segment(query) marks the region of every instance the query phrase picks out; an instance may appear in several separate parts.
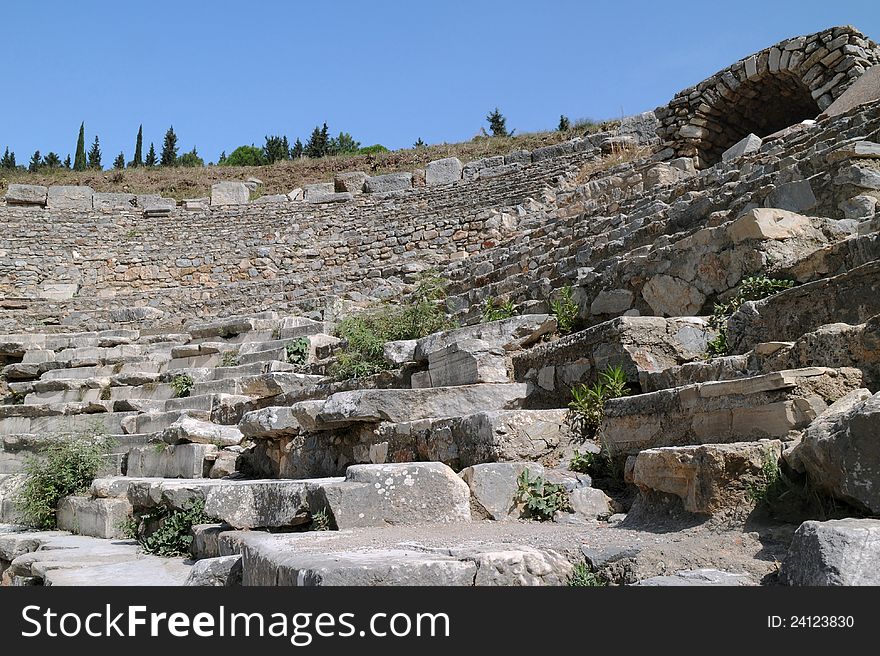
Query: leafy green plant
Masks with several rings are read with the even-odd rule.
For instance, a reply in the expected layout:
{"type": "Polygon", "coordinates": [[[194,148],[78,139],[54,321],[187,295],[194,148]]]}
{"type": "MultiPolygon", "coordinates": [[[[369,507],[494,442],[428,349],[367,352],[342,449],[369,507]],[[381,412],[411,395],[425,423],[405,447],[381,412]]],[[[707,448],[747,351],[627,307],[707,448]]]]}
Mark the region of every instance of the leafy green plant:
{"type": "Polygon", "coordinates": [[[559,333],[565,335],[570,333],[577,327],[579,308],[576,302],[574,302],[572,289],[569,285],[561,289],[558,298],[550,301],[551,312],[556,318],[559,333]]]}
{"type": "Polygon", "coordinates": [[[59,501],[65,496],[83,492],[89,487],[99,471],[108,461],[108,455],[115,442],[105,435],[103,426],[96,424],[88,430],[72,436],[60,436],[51,440],[25,463],[25,481],[15,500],[23,522],[41,529],[53,529],[56,524],[56,509],[59,501]]]}
{"type": "Polygon", "coordinates": [[[515,304],[511,301],[501,302],[497,302],[491,297],[486,299],[482,314],[482,322],[489,322],[507,319],[515,316],[515,304]]]}
{"type": "Polygon", "coordinates": [[[608,585],[606,581],[590,570],[589,566],[585,563],[578,563],[574,568],[568,580],[568,587],[604,587],[608,585]]]}
{"type": "Polygon", "coordinates": [[[222,367],[231,367],[238,366],[239,362],[237,351],[229,350],[222,353],[220,365],[222,367]]]}
{"type": "Polygon", "coordinates": [[[619,366],[609,366],[603,371],[599,373],[597,382],[591,385],[579,384],[571,388],[572,400],[569,404],[565,419],[566,424],[576,433],[584,438],[594,437],[604,417],[604,410],[606,402],[611,399],[627,396],[629,391],[624,370],[619,366]]]}
{"type": "Polygon", "coordinates": [[[598,454],[591,452],[580,453],[578,450],[574,450],[574,454],[569,463],[569,470],[580,473],[589,474],[594,467],[598,454]]]}
{"type": "Polygon", "coordinates": [[[19,391],[15,390],[11,390],[10,395],[8,400],[11,405],[20,405],[24,404],[25,400],[25,395],[19,391]]]}
{"type": "Polygon", "coordinates": [[[177,374],[171,379],[170,384],[177,398],[188,397],[194,384],[193,378],[187,374],[177,374]]]}
{"type": "Polygon", "coordinates": [[[326,509],[322,509],[312,514],[312,519],[308,530],[315,531],[327,531],[331,530],[331,519],[326,509]]]}
{"type": "Polygon", "coordinates": [[[551,520],[557,511],[572,511],[568,493],[563,485],[548,482],[541,476],[532,477],[529,469],[524,469],[517,480],[517,500],[525,505],[527,516],[543,521],[551,520]]]}
{"type": "Polygon", "coordinates": [[[783,482],[782,475],[777,456],[770,448],[765,453],[764,459],[762,463],[761,474],[759,481],[748,484],[746,488],[749,496],[753,501],[759,504],[770,501],[772,497],[777,496],[778,489],[783,482]]]}
{"type": "Polygon", "coordinates": [[[794,286],[794,281],[770,278],[762,275],[746,278],[735,295],[725,303],[715,303],[713,314],[709,321],[710,326],[718,330],[718,336],[706,344],[709,357],[715,357],[727,355],[729,351],[727,340],[727,326],[728,320],[740,307],[744,302],[761,300],[794,286]]]}
{"type": "Polygon", "coordinates": [[[191,531],[194,525],[208,523],[213,519],[204,513],[204,501],[196,498],[184,510],[171,510],[161,508],[142,515],[139,519],[126,525],[127,537],[137,540],[142,549],[147,553],[164,557],[187,555],[193,538],[191,531]],[[148,534],[144,534],[145,528],[159,524],[158,528],[148,534]]]}
{"type": "Polygon", "coordinates": [[[288,363],[297,366],[302,366],[307,363],[309,354],[310,343],[307,337],[300,337],[285,344],[285,358],[288,363]]]}
{"type": "Polygon", "coordinates": [[[336,335],[346,341],[342,351],[337,355],[335,364],[331,367],[331,374],[339,380],[368,376],[387,369],[389,365],[383,360],[383,349],[387,341],[415,339],[455,326],[444,313],[442,302],[446,295],[445,280],[428,270],[418,277],[415,290],[406,303],[381,306],[343,319],[337,326],[336,335]]]}

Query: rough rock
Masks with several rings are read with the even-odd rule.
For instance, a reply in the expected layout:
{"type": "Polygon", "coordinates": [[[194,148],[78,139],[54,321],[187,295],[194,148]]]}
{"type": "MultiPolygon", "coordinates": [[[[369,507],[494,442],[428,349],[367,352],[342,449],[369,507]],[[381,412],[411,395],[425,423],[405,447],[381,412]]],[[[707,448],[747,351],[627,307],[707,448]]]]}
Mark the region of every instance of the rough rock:
{"type": "Polygon", "coordinates": [[[851,586],[880,585],[880,519],[849,519],[804,522],[796,531],[779,573],[780,582],[786,585],[801,586],[851,586]]]}
{"type": "Polygon", "coordinates": [[[250,190],[243,182],[235,182],[227,181],[213,184],[211,188],[211,206],[236,205],[248,204],[250,197],[250,190]]]}
{"type": "Polygon", "coordinates": [[[183,416],[162,432],[162,440],[169,444],[173,444],[189,442],[214,445],[220,447],[232,446],[240,444],[243,436],[240,430],[234,426],[224,426],[209,422],[200,420],[190,416],[183,416]]]}
{"type": "Polygon", "coordinates": [[[364,190],[364,184],[369,176],[365,172],[354,171],[352,172],[338,173],[334,178],[334,188],[335,192],[340,193],[361,194],[364,190]]]}
{"type": "Polygon", "coordinates": [[[47,187],[42,185],[33,185],[13,183],[9,185],[5,196],[7,204],[12,205],[30,205],[45,206],[47,201],[47,187]]]}
{"type": "Polygon", "coordinates": [[[429,186],[452,183],[461,179],[463,167],[462,162],[457,158],[451,157],[429,162],[426,167],[425,172],[426,185],[429,186]]]}
{"type": "Polygon", "coordinates": [[[722,153],[722,161],[732,161],[738,158],[759,151],[762,144],[762,139],[753,133],[751,133],[722,153]]]}
{"type": "Polygon", "coordinates": [[[415,362],[425,362],[430,354],[458,342],[469,339],[481,340],[492,347],[498,347],[508,350],[515,350],[533,344],[545,335],[553,333],[556,329],[556,321],[554,317],[544,314],[517,316],[497,321],[473,325],[433,334],[418,340],[415,352],[415,362]]]}
{"type": "Polygon", "coordinates": [[[364,191],[367,193],[385,193],[404,190],[412,188],[412,174],[408,172],[402,173],[393,173],[371,177],[367,178],[364,184],[364,191]]]}
{"type": "Polygon", "coordinates": [[[47,208],[52,209],[85,210],[92,210],[92,198],[94,194],[94,190],[90,187],[86,186],[74,186],[64,185],[62,186],[49,186],[47,196],[47,208]]]}
{"type": "Polygon", "coordinates": [[[533,462],[509,462],[507,463],[489,463],[470,466],[460,472],[460,476],[468,485],[474,502],[482,513],[495,520],[502,520],[510,517],[519,518],[522,514],[522,508],[515,498],[518,488],[517,479],[527,468],[532,476],[544,476],[544,466],[533,462]]]}
{"type": "Polygon", "coordinates": [[[242,561],[241,556],[219,556],[221,557],[203,559],[196,562],[191,569],[188,576],[183,585],[189,587],[195,586],[202,587],[227,587],[240,586],[242,582],[242,561]]]}

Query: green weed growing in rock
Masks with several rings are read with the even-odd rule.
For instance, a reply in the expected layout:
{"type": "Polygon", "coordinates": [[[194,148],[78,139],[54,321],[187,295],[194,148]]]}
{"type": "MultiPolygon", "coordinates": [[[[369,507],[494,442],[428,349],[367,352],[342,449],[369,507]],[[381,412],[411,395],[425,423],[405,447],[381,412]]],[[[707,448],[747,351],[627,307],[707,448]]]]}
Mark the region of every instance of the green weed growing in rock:
{"type": "Polygon", "coordinates": [[[551,520],[557,511],[571,511],[570,499],[568,493],[563,485],[548,482],[541,476],[532,477],[529,469],[524,469],[517,480],[517,500],[525,505],[527,515],[541,521],[551,520]]]}
{"type": "Polygon", "coordinates": [[[322,509],[312,514],[311,522],[309,526],[309,530],[314,531],[327,531],[331,530],[331,519],[326,509],[322,509]]]}
{"type": "Polygon", "coordinates": [[[222,352],[220,367],[231,367],[238,366],[239,362],[237,352],[232,350],[222,352]]]}
{"type": "Polygon", "coordinates": [[[213,519],[204,513],[204,500],[194,499],[184,510],[172,510],[162,508],[140,516],[139,520],[126,524],[126,536],[137,540],[142,549],[147,553],[167,557],[188,555],[192,539],[192,526],[200,524],[210,523],[213,519]],[[145,536],[142,531],[145,526],[157,524],[158,528],[145,536]]]}
{"type": "Polygon", "coordinates": [[[300,337],[285,344],[285,356],[287,363],[297,366],[302,366],[307,363],[309,354],[310,343],[307,337],[300,337]]]}
{"type": "Polygon", "coordinates": [[[482,313],[482,320],[484,323],[502,320],[510,318],[515,315],[515,306],[513,302],[509,300],[505,302],[497,301],[493,298],[489,296],[486,300],[482,313]]]}
{"type": "Polygon", "coordinates": [[[571,575],[569,576],[567,585],[570,587],[604,587],[608,585],[606,581],[590,570],[589,566],[585,563],[578,563],[574,568],[571,575]]]}
{"type": "Polygon", "coordinates": [[[25,481],[16,499],[23,523],[42,529],[53,529],[56,524],[56,509],[59,501],[65,496],[84,492],[89,487],[99,471],[108,461],[108,455],[115,442],[106,436],[103,426],[96,424],[84,432],[71,436],[53,438],[25,463],[25,481]]]}
{"type": "Polygon", "coordinates": [[[177,374],[171,379],[170,384],[177,398],[183,398],[189,396],[194,384],[194,381],[192,377],[186,374],[177,374]]]}
{"type": "Polygon", "coordinates": [[[571,286],[566,286],[561,289],[558,298],[550,301],[551,312],[557,320],[557,326],[560,334],[566,335],[574,331],[577,326],[579,318],[579,308],[577,304],[573,299],[573,294],[571,286]]]}
{"type": "Polygon", "coordinates": [[[572,400],[568,406],[565,421],[571,430],[583,438],[591,438],[595,436],[604,416],[605,403],[611,399],[629,395],[625,371],[619,366],[609,366],[603,371],[599,373],[597,382],[591,385],[581,383],[571,388],[572,400]]]}
{"type": "Polygon", "coordinates": [[[794,281],[770,278],[762,275],[746,278],[735,295],[725,303],[716,303],[709,323],[711,327],[718,330],[718,336],[708,343],[707,348],[710,357],[716,357],[728,355],[727,332],[727,326],[728,320],[740,307],[744,302],[761,300],[794,286],[794,281]]]}

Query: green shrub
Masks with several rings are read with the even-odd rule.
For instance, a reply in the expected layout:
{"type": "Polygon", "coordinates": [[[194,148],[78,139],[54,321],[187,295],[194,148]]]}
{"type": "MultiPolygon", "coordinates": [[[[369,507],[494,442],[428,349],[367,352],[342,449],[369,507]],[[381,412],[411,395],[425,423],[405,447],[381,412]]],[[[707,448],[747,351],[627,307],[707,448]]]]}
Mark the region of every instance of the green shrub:
{"type": "Polygon", "coordinates": [[[308,337],[300,337],[285,344],[285,356],[287,363],[297,366],[302,366],[307,363],[310,349],[310,343],[308,337]]]}
{"type": "Polygon", "coordinates": [[[515,315],[515,304],[511,301],[501,302],[497,302],[491,297],[486,299],[482,314],[482,319],[483,323],[502,320],[510,318],[515,315]]]}
{"type": "Polygon", "coordinates": [[[768,449],[765,453],[760,480],[756,482],[747,485],[747,492],[750,498],[755,502],[759,504],[768,502],[774,499],[779,493],[779,488],[783,482],[782,475],[777,456],[772,449],[768,449]]]}
{"type": "Polygon", "coordinates": [[[147,553],[167,557],[188,555],[193,537],[191,531],[194,525],[208,523],[213,520],[204,513],[204,500],[196,499],[183,510],[171,510],[161,508],[140,516],[139,520],[127,523],[125,527],[127,537],[137,540],[142,549],[147,553]],[[158,524],[158,529],[148,534],[143,534],[145,527],[158,524]]]}
{"type": "Polygon", "coordinates": [[[571,389],[573,399],[569,404],[565,419],[566,424],[576,433],[585,439],[594,437],[604,417],[605,404],[609,399],[618,398],[629,394],[624,370],[618,366],[610,366],[598,374],[598,381],[592,385],[580,384],[571,389]]]}
{"type": "Polygon", "coordinates": [[[171,379],[170,384],[177,398],[188,397],[194,384],[194,381],[192,377],[186,374],[177,374],[171,379]]]}
{"type": "Polygon", "coordinates": [[[578,320],[579,308],[576,302],[574,302],[572,289],[569,285],[560,289],[559,298],[550,301],[551,313],[556,317],[559,333],[565,335],[570,333],[576,328],[578,320]]]}
{"type": "Polygon", "coordinates": [[[345,345],[331,369],[331,374],[340,380],[371,375],[390,367],[383,359],[384,344],[389,341],[415,339],[453,327],[443,310],[446,282],[430,270],[418,276],[415,290],[406,303],[385,305],[343,319],[336,328],[336,335],[345,341],[345,345]]]}
{"type": "Polygon", "coordinates": [[[601,578],[590,570],[589,566],[585,563],[578,563],[574,568],[572,573],[569,577],[568,582],[568,587],[604,587],[608,585],[607,581],[601,578]]]}
{"type": "Polygon", "coordinates": [[[262,166],[267,163],[262,149],[252,145],[244,145],[237,148],[225,158],[222,162],[217,162],[221,165],[226,166],[262,166]]]}
{"type": "Polygon", "coordinates": [[[231,367],[238,366],[239,362],[237,351],[229,350],[222,353],[220,367],[231,367]]]}
{"type": "Polygon", "coordinates": [[[65,496],[84,492],[89,487],[99,471],[108,461],[108,454],[115,443],[105,435],[103,427],[97,424],[88,430],[73,436],[60,436],[56,439],[52,439],[38,451],[37,455],[28,459],[25,465],[25,481],[16,499],[23,523],[42,529],[53,529],[56,524],[56,509],[59,501],[65,496]]]}
{"type": "Polygon", "coordinates": [[[531,477],[529,469],[524,469],[517,480],[517,501],[524,503],[527,516],[543,521],[551,520],[557,511],[571,511],[570,499],[564,485],[547,482],[542,476],[531,477]]]}
{"type": "Polygon", "coordinates": [[[710,326],[719,330],[719,335],[708,343],[707,348],[710,357],[723,356],[728,354],[727,333],[727,321],[740,307],[744,302],[761,300],[794,286],[794,282],[789,280],[775,279],[762,275],[745,278],[737,292],[727,303],[715,303],[713,315],[710,319],[710,326]]]}
{"type": "Polygon", "coordinates": [[[582,454],[576,449],[569,463],[569,470],[580,473],[589,474],[595,465],[595,462],[598,454],[591,452],[586,452],[582,454]]]}
{"type": "Polygon", "coordinates": [[[356,154],[359,155],[377,154],[390,152],[389,149],[380,144],[375,144],[373,145],[359,148],[356,154]]]}

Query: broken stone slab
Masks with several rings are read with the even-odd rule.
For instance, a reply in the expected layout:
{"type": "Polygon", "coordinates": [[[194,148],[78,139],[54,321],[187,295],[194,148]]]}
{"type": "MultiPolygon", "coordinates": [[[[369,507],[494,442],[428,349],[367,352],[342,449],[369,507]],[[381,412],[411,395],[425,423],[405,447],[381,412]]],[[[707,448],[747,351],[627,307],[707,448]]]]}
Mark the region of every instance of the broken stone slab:
{"type": "Polygon", "coordinates": [[[364,184],[369,177],[366,173],[358,171],[339,173],[334,177],[334,191],[340,193],[361,194],[364,190],[364,184]]]}
{"type": "Polygon", "coordinates": [[[777,440],[748,442],[648,449],[641,451],[636,457],[632,474],[632,480],[643,496],[649,498],[656,492],[672,495],[681,499],[685,510],[692,513],[711,516],[723,515],[744,517],[754,509],[755,503],[750,491],[766,483],[764,471],[767,462],[777,463],[782,453],[782,443],[777,440]]]}
{"type": "Polygon", "coordinates": [[[189,479],[206,477],[209,473],[211,460],[217,453],[217,447],[213,444],[175,444],[156,443],[129,449],[126,472],[128,476],[137,477],[179,478],[189,479]]]}
{"type": "Polygon", "coordinates": [[[332,334],[334,330],[334,326],[331,322],[318,321],[306,317],[292,316],[290,317],[283,317],[279,322],[279,338],[285,340],[308,336],[316,334],[332,334]]]}
{"type": "Polygon", "coordinates": [[[190,443],[209,444],[221,448],[240,444],[243,438],[241,431],[235,426],[218,425],[207,421],[203,421],[190,416],[182,416],[162,432],[161,439],[167,444],[177,444],[190,443]]]}
{"type": "Polygon", "coordinates": [[[131,517],[132,508],[127,499],[115,498],[91,498],[83,496],[66,496],[59,503],[56,515],[57,529],[70,531],[79,535],[110,539],[116,539],[124,537],[122,525],[131,517]]]}
{"type": "Polygon", "coordinates": [[[793,212],[775,208],[753,208],[731,223],[727,228],[727,234],[735,244],[750,240],[780,240],[801,237],[805,237],[820,243],[825,240],[822,234],[815,226],[812,219],[793,212]]]}
{"type": "MultiPolygon", "coordinates": [[[[641,372],[640,381],[642,391],[646,393],[704,382],[732,380],[732,379],[749,376],[749,356],[745,355],[735,356],[716,357],[706,361],[685,363],[681,365],[668,368],[661,371],[641,372]]],[[[810,363],[800,365],[780,366],[767,369],[767,372],[788,369],[794,369],[806,366],[821,365],[825,363],[810,363]]]]}
{"type": "Polygon", "coordinates": [[[428,522],[439,523],[470,521],[470,491],[467,484],[450,468],[441,463],[416,462],[412,463],[392,463],[376,465],[352,465],[347,469],[344,481],[322,483],[318,489],[312,508],[324,508],[338,529],[428,522]]]}
{"type": "Polygon", "coordinates": [[[622,314],[631,308],[634,300],[634,295],[632,291],[625,289],[617,289],[615,290],[603,290],[595,297],[590,306],[590,313],[593,315],[618,315],[622,314]]]}
{"type": "Polygon", "coordinates": [[[5,197],[8,205],[33,205],[45,207],[47,202],[47,196],[48,190],[46,186],[40,185],[33,185],[12,183],[8,187],[5,197]]]}
{"type": "Polygon", "coordinates": [[[415,361],[415,352],[417,344],[417,340],[399,340],[395,341],[389,341],[384,344],[383,349],[383,359],[388,363],[392,365],[401,365],[407,362],[411,362],[415,361]]]}
{"type": "Polygon", "coordinates": [[[819,115],[818,120],[820,121],[844,114],[859,105],[880,99],[880,66],[874,65],[869,68],[860,76],[833,102],[819,115]]]}
{"type": "Polygon", "coordinates": [[[382,421],[394,423],[434,417],[448,417],[472,414],[479,411],[521,408],[528,395],[528,385],[512,383],[508,384],[485,384],[423,389],[366,389],[335,393],[327,399],[317,416],[318,423],[328,427],[360,422],[376,423],[382,421]]]}
{"type": "Polygon", "coordinates": [[[193,339],[205,339],[217,337],[222,338],[229,338],[255,330],[256,326],[256,320],[250,317],[233,317],[224,319],[205,322],[195,322],[187,325],[185,328],[191,335],[193,339]]]}
{"type": "Polygon", "coordinates": [[[568,492],[569,500],[572,510],[575,515],[588,520],[606,520],[614,513],[612,500],[602,490],[595,488],[582,486],[568,492]]]}
{"type": "Polygon", "coordinates": [[[192,567],[187,578],[183,584],[186,587],[232,587],[241,585],[243,573],[241,556],[220,556],[220,557],[198,560],[192,567]]]}
{"type": "Polygon", "coordinates": [[[787,458],[798,470],[808,472],[810,483],[834,497],[867,509],[873,513],[880,513],[880,399],[880,393],[867,398],[868,390],[857,390],[832,405],[807,428],[801,441],[787,458]]]}
{"type": "Polygon", "coordinates": [[[165,411],[149,410],[144,412],[132,412],[122,419],[120,423],[121,432],[127,434],[160,433],[184,416],[189,416],[204,421],[210,421],[210,411],[200,410],[185,410],[165,411]]]}
{"type": "Polygon", "coordinates": [[[703,568],[694,570],[681,570],[672,575],[664,575],[652,577],[638,581],[631,585],[638,586],[661,586],[665,587],[672,586],[753,586],[759,584],[749,574],[730,572],[709,568],[703,568]]]}
{"type": "Polygon", "coordinates": [[[792,439],[794,432],[806,428],[831,403],[862,385],[861,371],[851,369],[830,369],[816,367],[725,381],[702,383],[607,401],[601,431],[604,441],[614,455],[635,454],[644,449],[662,447],[753,441],[761,439],[792,439]]]}
{"type": "Polygon", "coordinates": [[[495,346],[483,340],[475,339],[465,339],[428,354],[429,374],[432,387],[441,387],[467,385],[482,383],[505,383],[510,381],[507,362],[507,352],[501,347],[495,346]]]}
{"type": "Polygon", "coordinates": [[[838,174],[833,181],[835,185],[850,185],[861,188],[875,191],[880,189],[880,171],[867,166],[851,165],[840,170],[838,174]]]}
{"type": "Polygon", "coordinates": [[[365,193],[386,193],[409,189],[413,187],[412,182],[413,178],[412,173],[406,172],[401,172],[369,177],[364,181],[364,189],[365,193]]]}
{"type": "Polygon", "coordinates": [[[95,192],[92,198],[93,208],[97,210],[110,209],[133,209],[136,205],[137,200],[136,195],[128,193],[100,192],[95,192]]]}
{"type": "Polygon", "coordinates": [[[338,203],[347,202],[353,200],[353,194],[346,192],[339,193],[319,194],[312,193],[306,199],[307,202],[314,203],[338,203]]]}
{"type": "Polygon", "coordinates": [[[544,467],[538,463],[530,462],[507,462],[505,463],[488,463],[470,466],[462,470],[459,474],[468,486],[474,503],[481,513],[494,520],[502,520],[510,518],[518,518],[522,516],[523,506],[517,501],[518,479],[524,470],[528,470],[531,477],[544,476],[544,467]]]}
{"type": "Polygon", "coordinates": [[[826,160],[830,163],[852,159],[880,159],[880,144],[869,141],[858,141],[845,144],[835,149],[826,155],[826,160]]]}
{"type": "Polygon", "coordinates": [[[556,332],[556,318],[546,314],[534,314],[517,316],[498,321],[478,324],[432,334],[418,340],[414,356],[416,362],[426,362],[430,354],[458,342],[470,339],[481,340],[492,347],[498,347],[508,350],[515,350],[536,343],[542,336],[556,332]]]}
{"type": "Polygon", "coordinates": [[[143,202],[143,216],[146,218],[152,217],[167,216],[176,209],[176,202],[174,199],[158,197],[156,198],[151,198],[143,202]]]}
{"type": "Polygon", "coordinates": [[[208,211],[210,208],[210,197],[202,197],[204,198],[184,199],[182,202],[184,209],[188,211],[208,211]]]}
{"type": "Polygon", "coordinates": [[[254,398],[262,399],[280,395],[307,396],[310,390],[323,380],[322,376],[311,375],[294,372],[274,372],[253,376],[238,378],[236,387],[239,394],[254,398]]]}
{"type": "Polygon", "coordinates": [[[250,439],[275,439],[297,435],[302,430],[302,426],[296,418],[296,414],[291,407],[268,407],[245,413],[239,423],[238,427],[244,437],[250,439]]]}
{"type": "Polygon", "coordinates": [[[306,201],[314,201],[319,198],[327,195],[336,193],[335,192],[334,182],[324,182],[322,183],[314,183],[303,185],[303,199],[306,201]]]}
{"type": "Polygon", "coordinates": [[[629,382],[637,383],[643,373],[657,372],[691,361],[704,358],[708,342],[716,334],[704,318],[694,317],[663,318],[659,317],[618,317],[549,343],[539,345],[512,357],[514,380],[531,383],[533,387],[528,404],[534,407],[562,407],[570,401],[571,388],[578,383],[590,384],[596,381],[599,373],[610,366],[621,366],[629,382]]]}
{"type": "Polygon", "coordinates": [[[250,190],[243,182],[224,181],[212,185],[211,190],[211,206],[238,205],[248,204],[250,197],[250,190]]]}
{"type": "Polygon", "coordinates": [[[446,158],[432,161],[427,164],[425,170],[425,180],[427,186],[449,184],[461,180],[463,167],[462,162],[456,157],[446,158]]]}
{"type": "Polygon", "coordinates": [[[726,162],[730,162],[749,154],[759,151],[763,140],[752,132],[722,153],[722,161],[726,162]]]}
{"type": "Polygon", "coordinates": [[[779,573],[779,579],[782,584],[793,586],[851,586],[880,585],[880,520],[847,518],[838,520],[804,522],[795,533],[779,573]]]}
{"type": "Polygon", "coordinates": [[[275,528],[296,526],[310,521],[312,512],[312,498],[323,486],[345,480],[341,478],[329,479],[224,481],[209,489],[206,496],[205,513],[209,516],[222,521],[237,529],[275,528]]]}
{"type": "Polygon", "coordinates": [[[91,187],[85,186],[79,186],[63,185],[61,186],[49,186],[47,194],[47,209],[90,210],[94,207],[92,199],[95,192],[91,187]]]}
{"type": "Polygon", "coordinates": [[[117,482],[109,482],[113,479],[105,479],[97,488],[118,493],[125,489],[125,495],[136,512],[160,507],[170,510],[183,510],[191,507],[196,500],[205,501],[210,492],[216,487],[228,485],[234,481],[220,481],[209,479],[176,479],[123,477],[117,482]]]}
{"type": "Polygon", "coordinates": [[[759,343],[771,341],[793,341],[823,325],[834,323],[860,324],[880,313],[880,259],[857,267],[839,275],[818,280],[788,289],[760,301],[745,302],[728,321],[728,335],[727,340],[730,352],[734,354],[747,352],[759,343]]]}

